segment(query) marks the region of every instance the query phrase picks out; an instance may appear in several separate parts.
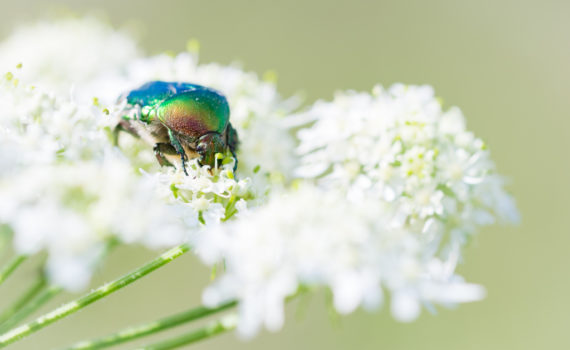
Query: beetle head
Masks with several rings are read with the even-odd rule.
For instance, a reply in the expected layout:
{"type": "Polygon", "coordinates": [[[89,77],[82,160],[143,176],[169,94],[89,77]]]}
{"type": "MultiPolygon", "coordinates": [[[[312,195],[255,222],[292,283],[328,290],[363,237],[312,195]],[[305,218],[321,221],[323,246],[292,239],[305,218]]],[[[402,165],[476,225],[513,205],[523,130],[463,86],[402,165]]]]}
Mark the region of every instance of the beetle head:
{"type": "Polygon", "coordinates": [[[221,137],[220,133],[208,133],[198,138],[198,143],[196,148],[196,152],[200,155],[200,163],[203,165],[210,165],[211,169],[215,167],[216,153],[224,153],[226,146],[221,137]]]}

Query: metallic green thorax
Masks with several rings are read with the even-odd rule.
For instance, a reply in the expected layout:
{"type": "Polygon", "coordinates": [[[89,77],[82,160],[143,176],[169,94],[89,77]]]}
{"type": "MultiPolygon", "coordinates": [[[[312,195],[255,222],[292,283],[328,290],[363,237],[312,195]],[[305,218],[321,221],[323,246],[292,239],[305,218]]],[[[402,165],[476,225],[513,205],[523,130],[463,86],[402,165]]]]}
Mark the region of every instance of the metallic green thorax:
{"type": "Polygon", "coordinates": [[[170,129],[178,133],[197,138],[209,132],[223,133],[229,121],[229,106],[224,96],[212,89],[199,85],[187,83],[175,83],[156,81],[142,85],[139,89],[131,91],[127,96],[127,104],[140,107],[140,114],[134,118],[150,124],[157,119],[170,129]]]}
{"type": "Polygon", "coordinates": [[[145,84],[139,88],[131,91],[126,97],[128,115],[124,115],[123,129],[132,131],[128,124],[135,119],[148,125],[153,135],[157,136],[155,151],[160,164],[167,162],[163,155],[170,151],[181,156],[183,169],[187,156],[186,148],[200,156],[200,162],[213,167],[216,163],[216,153],[224,153],[228,148],[234,157],[238,142],[237,134],[229,122],[230,111],[226,98],[215,90],[199,85],[187,83],[154,81],[145,84]]]}

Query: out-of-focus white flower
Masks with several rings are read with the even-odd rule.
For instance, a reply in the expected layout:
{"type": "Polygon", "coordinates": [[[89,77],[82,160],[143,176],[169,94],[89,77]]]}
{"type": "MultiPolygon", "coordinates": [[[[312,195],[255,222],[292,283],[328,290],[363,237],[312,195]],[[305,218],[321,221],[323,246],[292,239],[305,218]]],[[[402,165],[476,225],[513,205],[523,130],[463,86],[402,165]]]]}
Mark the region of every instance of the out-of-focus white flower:
{"type": "Polygon", "coordinates": [[[334,307],[342,314],[350,313],[360,306],[370,309],[376,308],[383,303],[383,290],[392,293],[392,311],[397,320],[408,321],[418,317],[421,304],[441,303],[446,305],[481,299],[484,293],[481,287],[464,283],[460,278],[444,270],[440,261],[425,251],[418,234],[394,225],[389,216],[383,214],[382,203],[374,201],[349,202],[341,192],[334,190],[324,190],[307,185],[294,192],[272,197],[267,205],[247,212],[242,220],[211,228],[195,239],[196,252],[205,263],[213,265],[223,260],[226,272],[203,293],[203,302],[211,307],[231,298],[239,299],[240,321],[237,329],[246,337],[252,336],[263,326],[272,331],[281,329],[284,319],[284,303],[286,297],[295,293],[299,286],[327,286],[333,291],[334,307]]]}
{"type": "Polygon", "coordinates": [[[52,21],[45,21],[20,27],[0,44],[0,71],[7,71],[21,63],[26,69],[19,75],[22,81],[29,84],[37,84],[48,90],[67,96],[73,86],[76,95],[80,98],[90,99],[109,90],[113,91],[111,84],[115,81],[113,77],[120,73],[126,64],[139,56],[139,49],[136,43],[128,34],[114,29],[104,22],[93,18],[71,18],[52,21]]]}
{"type": "MultiPolygon", "coordinates": [[[[48,271],[54,282],[72,291],[84,288],[106,245],[112,238],[126,244],[143,244],[151,248],[171,247],[187,240],[190,233],[204,224],[215,224],[226,217],[226,207],[233,210],[230,204],[222,207],[223,198],[205,189],[198,191],[178,189],[176,199],[168,188],[174,184],[166,184],[157,177],[166,175],[137,175],[126,158],[119,154],[108,154],[100,160],[86,161],[30,167],[13,177],[0,180],[0,221],[9,224],[14,232],[14,244],[16,251],[22,254],[33,254],[45,249],[48,253],[48,271]],[[203,195],[206,199],[209,194],[212,201],[221,202],[198,208],[193,204],[203,195]],[[76,271],[79,276],[69,276],[76,271]],[[73,262],[78,266],[69,266],[73,262]]],[[[228,191],[228,202],[238,200],[232,197],[228,191]]],[[[190,183],[199,179],[189,179],[180,183],[190,183]]],[[[211,174],[206,181],[211,181],[211,174]]]]}
{"type": "Polygon", "coordinates": [[[461,247],[478,227],[500,221],[517,222],[518,214],[513,199],[504,191],[502,178],[496,174],[495,167],[483,142],[465,129],[465,119],[457,107],[443,111],[430,86],[406,86],[398,84],[386,90],[379,86],[375,87],[372,94],[352,92],[338,93],[332,102],[319,102],[296,118],[312,125],[299,131],[300,144],[297,150],[302,159],[296,174],[308,179],[313,179],[324,188],[343,188],[350,200],[357,201],[367,198],[379,201],[392,212],[392,220],[399,223],[399,227],[421,234],[426,244],[441,252],[440,257],[449,262],[456,261],[461,247]]]}

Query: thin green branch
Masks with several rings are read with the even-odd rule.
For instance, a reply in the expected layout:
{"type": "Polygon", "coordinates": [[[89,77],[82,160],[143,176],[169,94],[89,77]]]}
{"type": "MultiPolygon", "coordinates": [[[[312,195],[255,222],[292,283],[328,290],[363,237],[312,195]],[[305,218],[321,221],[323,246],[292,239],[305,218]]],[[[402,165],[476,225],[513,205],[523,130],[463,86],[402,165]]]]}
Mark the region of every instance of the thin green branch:
{"type": "Polygon", "coordinates": [[[7,244],[5,236],[5,235],[2,234],[2,227],[0,224],[0,257],[6,253],[7,249],[6,250],[7,244]]]}
{"type": "MultiPolygon", "coordinates": [[[[237,325],[238,319],[237,315],[231,314],[219,320],[212,322],[201,328],[174,338],[169,339],[139,348],[136,350],[165,350],[174,349],[182,346],[189,345],[198,341],[235,329],[237,325]]],[[[299,287],[295,294],[288,296],[285,301],[289,302],[310,290],[310,288],[306,286],[299,286],[299,287]]]]}
{"type": "Polygon", "coordinates": [[[41,290],[39,294],[27,303],[21,308],[16,311],[10,318],[0,325],[0,334],[7,331],[20,322],[36,311],[61,291],[61,287],[52,286],[46,289],[41,290]]]}
{"type": "Polygon", "coordinates": [[[210,337],[235,329],[237,325],[237,315],[229,315],[217,321],[212,322],[203,327],[193,331],[174,338],[163,341],[150,345],[139,348],[136,350],[168,350],[191,344],[210,337]]]}
{"type": "Polygon", "coordinates": [[[27,256],[23,255],[18,255],[8,262],[3,268],[0,272],[0,285],[17,269],[19,265],[27,259],[27,256]]]}
{"type": "Polygon", "coordinates": [[[80,310],[94,302],[127,286],[157,269],[165,265],[187,252],[191,247],[187,244],[183,244],[171,249],[145,265],[118,279],[102,286],[85,295],[50,312],[29,323],[16,328],[0,336],[0,349],[59,320],[80,310]]]}
{"type": "Polygon", "coordinates": [[[83,341],[73,345],[65,350],[88,350],[99,349],[120,344],[125,342],[130,341],[171,328],[189,322],[226,310],[237,305],[237,301],[232,301],[213,308],[199,307],[152,322],[136,326],[127,328],[121,331],[111,335],[97,339],[88,341],[83,341]]]}
{"type": "Polygon", "coordinates": [[[0,314],[0,328],[2,323],[12,317],[17,311],[21,309],[33,299],[47,285],[46,280],[42,275],[13,305],[0,314]]]}

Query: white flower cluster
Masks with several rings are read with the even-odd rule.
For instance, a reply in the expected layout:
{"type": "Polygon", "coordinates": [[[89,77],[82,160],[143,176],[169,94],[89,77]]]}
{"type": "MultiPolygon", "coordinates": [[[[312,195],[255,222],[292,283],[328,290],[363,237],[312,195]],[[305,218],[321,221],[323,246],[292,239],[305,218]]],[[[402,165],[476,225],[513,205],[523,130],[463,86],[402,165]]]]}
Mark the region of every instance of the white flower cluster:
{"type": "Polygon", "coordinates": [[[78,290],[87,286],[93,271],[109,243],[116,240],[128,244],[140,243],[153,248],[169,247],[184,242],[191,233],[206,224],[217,223],[236,214],[238,202],[252,198],[247,178],[239,181],[234,179],[231,162],[211,172],[191,161],[188,176],[169,170],[153,174],[139,174],[127,157],[111,145],[104,131],[108,117],[94,112],[95,108],[87,108],[22,85],[9,73],[0,83],[0,109],[4,113],[0,123],[0,151],[3,155],[0,165],[0,224],[9,226],[14,235],[14,247],[18,253],[29,255],[44,250],[48,251],[47,271],[53,282],[70,290],[78,290]]]}
{"type": "Polygon", "coordinates": [[[41,166],[64,160],[71,162],[89,158],[99,153],[109,145],[106,137],[99,129],[102,120],[95,117],[90,108],[83,108],[66,98],[59,98],[55,95],[21,83],[18,69],[16,77],[11,71],[0,77],[0,109],[2,113],[0,120],[0,143],[3,150],[0,162],[0,175],[4,176],[11,175],[32,166],[41,166]]]}
{"type": "Polygon", "coordinates": [[[503,180],[497,173],[485,144],[466,129],[464,116],[456,106],[445,112],[430,86],[408,86],[397,84],[386,90],[379,86],[375,87],[372,94],[351,92],[338,94],[332,102],[319,102],[298,118],[307,122],[315,122],[311,127],[303,129],[298,133],[300,144],[297,150],[301,158],[297,174],[304,178],[313,179],[324,188],[342,188],[349,200],[354,201],[370,198],[381,202],[392,215],[397,226],[417,232],[431,249],[440,250],[444,259],[457,259],[460,248],[479,227],[491,224],[498,220],[502,222],[517,222],[518,214],[513,199],[503,189],[503,180]]]}
{"type": "Polygon", "coordinates": [[[463,116],[457,108],[443,112],[430,87],[394,85],[388,92],[377,86],[373,95],[365,93],[341,93],[330,103],[320,102],[295,118],[296,122],[313,123],[299,131],[300,144],[297,149],[301,161],[296,173],[303,177],[299,190],[272,198],[266,206],[251,211],[240,221],[217,227],[197,240],[198,253],[208,265],[223,260],[227,271],[202,295],[206,305],[216,305],[233,297],[240,301],[240,332],[246,336],[254,335],[263,325],[271,330],[279,329],[283,322],[283,303],[301,286],[326,286],[332,290],[336,311],[347,314],[359,307],[372,308],[382,304],[382,290],[390,292],[392,314],[400,321],[411,321],[419,315],[422,305],[431,308],[434,303],[446,305],[477,300],[485,296],[482,287],[465,283],[454,271],[462,246],[478,227],[492,223],[497,218],[508,222],[517,220],[517,212],[511,197],[506,193],[482,142],[465,129],[463,116]]]}
{"type": "MultiPolygon", "coordinates": [[[[17,64],[23,64],[25,69],[19,74],[22,81],[39,85],[66,97],[72,91],[75,98],[83,104],[96,96],[102,105],[109,107],[117,101],[118,96],[151,80],[182,81],[205,85],[221,91],[227,98],[230,105],[232,125],[237,129],[240,141],[238,152],[240,177],[256,177],[252,184],[258,194],[265,194],[272,185],[286,183],[292,179],[292,172],[296,165],[294,153],[295,141],[291,132],[282,124],[285,118],[299,106],[299,98],[285,99],[278,93],[274,82],[261,80],[255,73],[245,71],[236,66],[227,66],[216,64],[198,64],[196,50],[179,54],[173,57],[165,54],[149,57],[141,57],[140,51],[134,40],[126,33],[114,30],[106,24],[93,18],[85,18],[48,22],[41,22],[34,25],[22,27],[0,44],[0,69],[10,70],[17,64]]],[[[148,165],[148,152],[141,152],[148,165]]],[[[138,143],[128,140],[135,147],[139,147],[138,143]]]]}
{"type": "MultiPolygon", "coordinates": [[[[72,290],[85,287],[90,278],[92,270],[112,233],[127,239],[132,234],[125,225],[129,218],[131,222],[140,222],[138,213],[128,213],[134,207],[128,198],[145,195],[145,201],[151,203],[139,209],[158,210],[152,202],[157,202],[150,187],[136,180],[136,175],[127,159],[117,154],[108,141],[93,111],[20,83],[10,72],[0,82],[0,106],[3,116],[0,120],[0,151],[2,155],[0,166],[0,223],[10,226],[14,234],[14,245],[17,253],[29,255],[44,249],[48,251],[48,273],[56,283],[72,290]]],[[[137,229],[136,234],[142,238],[151,233],[137,229]]]]}
{"type": "Polygon", "coordinates": [[[197,159],[191,159],[187,165],[187,176],[182,171],[168,168],[163,171],[154,175],[156,182],[161,184],[164,198],[169,202],[179,203],[192,208],[193,212],[185,214],[184,220],[190,228],[198,228],[204,225],[209,226],[214,226],[231,218],[242,210],[247,209],[247,201],[253,201],[255,197],[251,189],[251,178],[236,179],[233,170],[233,162],[227,162],[218,168],[212,169],[207,166],[200,166],[197,159]]]}
{"type": "Polygon", "coordinates": [[[203,302],[211,307],[229,299],[238,299],[240,312],[239,331],[250,337],[263,327],[276,331],[284,324],[284,301],[301,287],[327,287],[332,291],[337,312],[348,313],[359,307],[376,308],[383,303],[383,292],[390,293],[392,314],[401,321],[416,319],[422,306],[445,305],[481,299],[485,293],[482,287],[465,283],[454,271],[463,246],[478,228],[498,221],[517,222],[518,214],[512,198],[505,191],[484,143],[465,128],[465,120],[457,107],[444,111],[430,87],[395,85],[387,90],[377,86],[372,93],[339,93],[332,102],[320,102],[292,118],[299,101],[280,97],[275,85],[235,66],[199,64],[193,52],[142,58],[133,40],[92,19],[65,21],[22,29],[0,45],[0,67],[11,68],[23,62],[22,79],[57,93],[53,95],[19,84],[10,73],[0,83],[0,236],[9,226],[17,252],[29,255],[44,249],[48,252],[47,272],[55,282],[73,291],[87,286],[93,269],[112,241],[163,248],[190,239],[201,259],[208,265],[222,264],[225,270],[203,294],[203,302]],[[238,173],[234,174],[232,161],[210,170],[191,159],[186,177],[180,170],[158,167],[151,147],[123,132],[120,137],[121,150],[113,147],[108,137],[117,120],[100,112],[103,104],[115,113],[125,105],[116,97],[151,80],[191,82],[215,88],[227,96],[231,112],[230,120],[240,136],[238,173]],[[295,140],[290,125],[302,126],[295,140]],[[63,98],[73,85],[75,99],[63,98]],[[95,96],[95,103],[84,103],[95,96]]]}
{"type": "Polygon", "coordinates": [[[113,237],[124,243],[142,243],[152,247],[162,247],[176,244],[185,240],[185,228],[182,218],[187,215],[181,207],[165,205],[159,196],[153,182],[145,179],[139,180],[126,159],[116,154],[108,154],[100,159],[31,166],[14,176],[0,179],[0,220],[10,226],[14,233],[14,248],[20,254],[31,255],[45,249],[48,253],[47,272],[52,282],[72,291],[81,290],[88,285],[92,273],[113,237]]]}
{"type": "Polygon", "coordinates": [[[350,313],[360,306],[370,309],[378,308],[383,302],[383,289],[392,292],[392,312],[397,319],[405,321],[412,320],[419,314],[421,304],[466,302],[480,299],[484,294],[482,287],[467,284],[447,270],[441,261],[425,256],[422,246],[414,233],[391,226],[389,218],[384,216],[378,201],[351,203],[337,191],[327,191],[307,185],[296,191],[273,197],[268,204],[256,210],[244,213],[242,219],[210,230],[196,240],[197,254],[207,263],[212,265],[222,260],[227,271],[203,293],[203,302],[212,307],[235,297],[239,300],[240,319],[238,330],[246,337],[252,336],[263,326],[274,331],[280,329],[284,321],[285,298],[295,293],[300,286],[327,286],[333,291],[334,306],[340,314],[350,313]]]}

